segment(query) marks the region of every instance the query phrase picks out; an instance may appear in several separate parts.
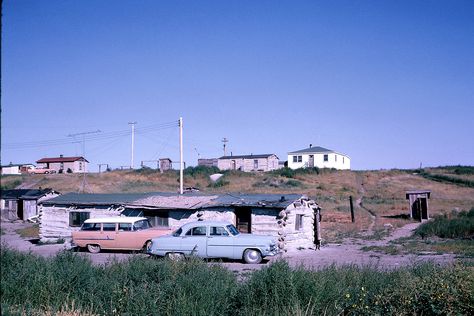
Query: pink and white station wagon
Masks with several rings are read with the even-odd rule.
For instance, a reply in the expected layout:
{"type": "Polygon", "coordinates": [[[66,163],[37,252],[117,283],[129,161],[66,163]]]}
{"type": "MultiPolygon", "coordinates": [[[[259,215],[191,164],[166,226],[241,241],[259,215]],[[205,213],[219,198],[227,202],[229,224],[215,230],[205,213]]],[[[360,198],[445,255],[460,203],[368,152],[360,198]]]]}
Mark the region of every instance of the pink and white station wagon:
{"type": "Polygon", "coordinates": [[[143,217],[109,217],[105,218],[97,218],[87,219],[82,225],[80,230],[72,233],[72,243],[74,247],[87,248],[90,253],[99,253],[101,249],[126,250],[142,250],[147,251],[151,245],[151,240],[156,237],[169,234],[172,230],[161,228],[155,228],[151,226],[147,218],[143,217]]]}

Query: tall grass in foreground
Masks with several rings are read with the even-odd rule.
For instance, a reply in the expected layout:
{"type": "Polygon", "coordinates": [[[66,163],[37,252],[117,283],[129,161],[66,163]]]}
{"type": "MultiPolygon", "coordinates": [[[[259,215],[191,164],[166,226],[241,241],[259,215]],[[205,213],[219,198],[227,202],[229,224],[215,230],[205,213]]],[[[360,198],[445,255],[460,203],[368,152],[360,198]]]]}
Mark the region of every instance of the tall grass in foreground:
{"type": "Polygon", "coordinates": [[[302,267],[293,269],[286,262],[280,261],[249,274],[245,280],[239,282],[233,273],[218,265],[208,265],[203,261],[173,262],[143,258],[135,258],[123,263],[111,263],[105,266],[94,266],[86,259],[75,253],[62,253],[55,257],[46,259],[1,248],[1,294],[2,314],[49,315],[222,315],[352,315],[455,314],[472,315],[474,311],[474,278],[471,267],[457,265],[442,267],[430,263],[391,271],[382,271],[372,267],[361,268],[350,266],[340,268],[333,266],[317,271],[308,271],[302,267]]]}

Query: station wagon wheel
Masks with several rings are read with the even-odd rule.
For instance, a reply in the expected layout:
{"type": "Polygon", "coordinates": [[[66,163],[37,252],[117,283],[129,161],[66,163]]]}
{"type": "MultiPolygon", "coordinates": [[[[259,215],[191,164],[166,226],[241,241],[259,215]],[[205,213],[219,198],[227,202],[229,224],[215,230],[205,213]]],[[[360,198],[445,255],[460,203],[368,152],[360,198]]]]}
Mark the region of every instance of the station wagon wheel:
{"type": "Polygon", "coordinates": [[[90,253],[99,253],[101,249],[99,245],[89,244],[88,243],[87,248],[90,253]]]}
{"type": "Polygon", "coordinates": [[[261,262],[262,260],[261,252],[255,249],[246,249],[244,252],[243,257],[244,261],[249,264],[257,264],[261,262]]]}
{"type": "Polygon", "coordinates": [[[148,253],[151,248],[152,244],[152,243],[149,239],[145,244],[143,248],[143,252],[146,253],[148,253]]]}
{"type": "Polygon", "coordinates": [[[184,255],[181,253],[176,253],[172,252],[170,253],[166,253],[165,257],[170,260],[175,261],[180,261],[184,259],[184,255]]]}

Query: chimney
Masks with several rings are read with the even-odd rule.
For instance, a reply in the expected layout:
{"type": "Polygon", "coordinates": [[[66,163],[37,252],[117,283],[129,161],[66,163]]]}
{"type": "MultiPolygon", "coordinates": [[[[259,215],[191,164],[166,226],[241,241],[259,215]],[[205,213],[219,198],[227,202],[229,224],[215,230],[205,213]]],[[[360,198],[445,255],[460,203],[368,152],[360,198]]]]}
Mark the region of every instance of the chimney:
{"type": "Polygon", "coordinates": [[[310,143],[309,148],[312,148],[312,144],[311,145],[310,143]]]}
{"type": "Polygon", "coordinates": [[[60,158],[63,158],[63,154],[60,154],[60,158]]]}

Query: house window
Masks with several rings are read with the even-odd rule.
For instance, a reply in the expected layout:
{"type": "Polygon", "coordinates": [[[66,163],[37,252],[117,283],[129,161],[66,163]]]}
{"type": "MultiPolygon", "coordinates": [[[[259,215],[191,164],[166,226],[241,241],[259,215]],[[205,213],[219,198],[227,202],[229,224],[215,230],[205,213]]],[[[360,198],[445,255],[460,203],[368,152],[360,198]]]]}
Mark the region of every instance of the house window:
{"type": "Polygon", "coordinates": [[[83,224],[85,220],[90,218],[90,212],[70,212],[69,215],[69,226],[74,227],[78,227],[82,225],[83,224]]]}
{"type": "Polygon", "coordinates": [[[324,160],[326,163],[329,159],[328,158],[328,154],[325,154],[324,156],[324,160]]]}
{"type": "Polygon", "coordinates": [[[299,156],[293,156],[293,162],[296,162],[294,163],[298,162],[302,162],[302,156],[301,155],[299,156]]]}
{"type": "Polygon", "coordinates": [[[79,162],[78,168],[80,172],[81,169],[82,171],[82,162],[79,162]]]}
{"type": "Polygon", "coordinates": [[[254,162],[254,169],[257,170],[258,168],[258,160],[256,159],[252,162],[254,162]]]}
{"type": "Polygon", "coordinates": [[[298,214],[296,215],[295,230],[302,230],[303,226],[303,216],[302,214],[298,214]]]}

